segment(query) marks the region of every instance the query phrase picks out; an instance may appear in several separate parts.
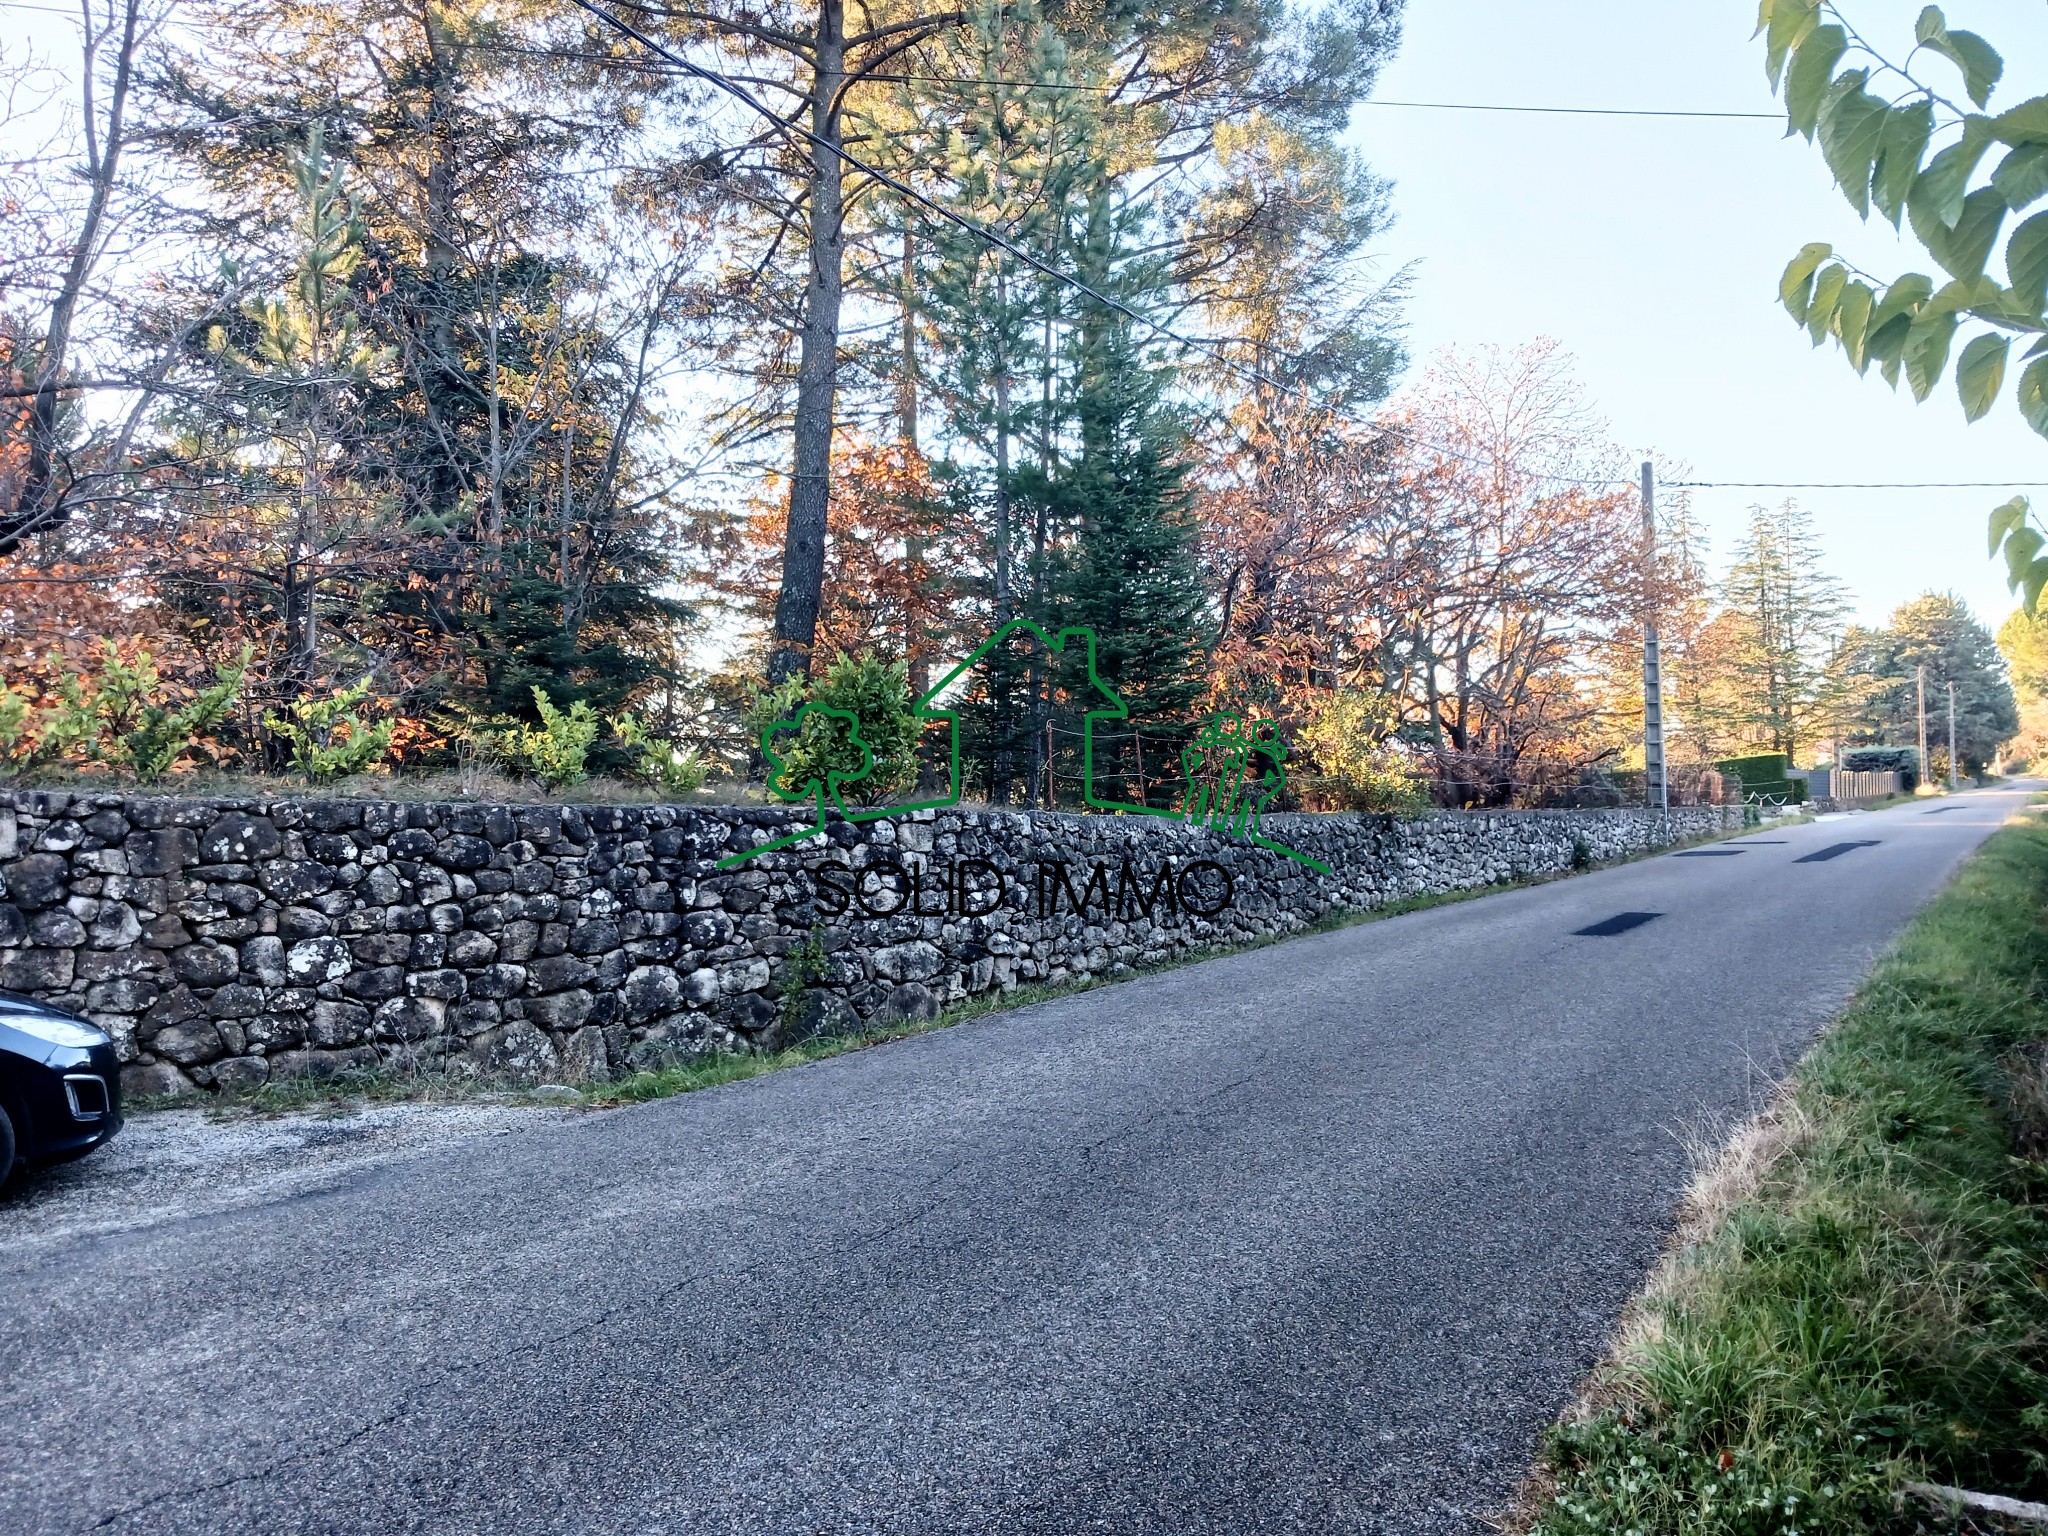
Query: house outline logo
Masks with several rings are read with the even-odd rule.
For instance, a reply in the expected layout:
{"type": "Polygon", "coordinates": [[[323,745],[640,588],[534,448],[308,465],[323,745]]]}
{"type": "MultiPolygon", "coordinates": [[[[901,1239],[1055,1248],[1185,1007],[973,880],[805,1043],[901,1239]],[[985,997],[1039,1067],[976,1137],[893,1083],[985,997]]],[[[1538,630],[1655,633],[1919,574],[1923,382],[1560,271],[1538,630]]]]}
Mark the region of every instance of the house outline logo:
{"type": "MultiPolygon", "coordinates": [[[[1235,818],[1220,817],[1193,788],[1178,806],[1156,806],[1106,798],[1097,793],[1095,774],[1095,732],[1098,722],[1129,719],[1128,703],[1099,675],[1097,633],[1085,626],[1065,627],[1052,636],[1032,620],[1020,618],[1005,623],[922,694],[913,707],[913,721],[918,735],[932,722],[944,722],[948,734],[947,777],[944,793],[927,799],[856,810],[847,805],[841,786],[858,782],[873,771],[873,754],[851,712],[812,702],[764,727],[759,745],[771,768],[766,784],[771,794],[788,804],[808,800],[816,806],[816,824],[720,858],[716,867],[729,870],[758,855],[785,848],[825,832],[827,798],[847,822],[858,824],[958,805],[964,789],[959,715],[956,709],[938,707],[938,698],[1002,644],[1020,633],[1035,637],[1050,655],[1068,656],[1077,641],[1086,664],[1086,685],[1109,703],[1086,711],[1083,718],[1083,802],[1091,809],[1215,826],[1328,875],[1331,867],[1261,835],[1258,819],[1284,779],[1284,749],[1275,731],[1257,747],[1268,756],[1274,771],[1261,777],[1264,795],[1233,809],[1235,818]],[[777,736],[795,737],[813,714],[843,720],[863,759],[859,770],[830,770],[822,783],[812,777],[804,789],[792,791],[783,779],[789,760],[774,747],[777,736]]],[[[1218,712],[1202,729],[1199,742],[1218,732],[1229,712],[1218,712]]]]}

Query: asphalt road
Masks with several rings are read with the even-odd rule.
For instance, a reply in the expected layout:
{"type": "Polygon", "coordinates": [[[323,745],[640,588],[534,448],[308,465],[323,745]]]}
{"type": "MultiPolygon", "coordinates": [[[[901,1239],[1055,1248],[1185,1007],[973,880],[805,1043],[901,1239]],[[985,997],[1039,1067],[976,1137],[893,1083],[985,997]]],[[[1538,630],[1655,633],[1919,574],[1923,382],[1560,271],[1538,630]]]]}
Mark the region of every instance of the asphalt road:
{"type": "Polygon", "coordinates": [[[1688,1172],[1679,1132],[1745,1114],[1908,918],[2025,796],[2002,790],[1753,835],[1730,857],[1667,857],[1209,962],[715,1091],[469,1142],[229,1210],[204,1210],[121,1231],[10,1237],[0,1207],[0,1528],[10,1532],[697,1533],[1466,1533],[1502,1504],[1660,1246],[1688,1172]],[[1573,931],[1627,911],[1660,915],[1611,938],[1573,931]]]}

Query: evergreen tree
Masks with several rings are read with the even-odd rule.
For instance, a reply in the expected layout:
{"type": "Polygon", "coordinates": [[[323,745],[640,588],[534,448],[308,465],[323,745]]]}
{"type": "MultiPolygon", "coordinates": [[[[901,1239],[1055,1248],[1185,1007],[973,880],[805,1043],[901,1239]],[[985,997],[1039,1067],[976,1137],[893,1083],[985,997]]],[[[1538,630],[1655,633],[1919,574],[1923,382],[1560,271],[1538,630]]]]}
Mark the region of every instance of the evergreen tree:
{"type": "Polygon", "coordinates": [[[1948,684],[1955,684],[1957,758],[1960,771],[1975,773],[1991,761],[2002,743],[2019,731],[2019,714],[2006,663],[1991,632],[1975,618],[1964,601],[1952,593],[1926,593],[1894,610],[1885,629],[1853,632],[1843,651],[1854,699],[1845,713],[1845,744],[1917,745],[1920,669],[1924,668],[1931,773],[1946,775],[1948,684]]]}
{"type": "Polygon", "coordinates": [[[1789,500],[1775,511],[1753,507],[1749,528],[1735,546],[1733,562],[1720,587],[1722,610],[1702,633],[1695,660],[1698,717],[1709,735],[1727,746],[1754,745],[1780,751],[1796,763],[1798,750],[1826,732],[1837,694],[1831,664],[1848,606],[1843,586],[1825,572],[1809,515],[1789,500]]]}
{"type": "MultiPolygon", "coordinates": [[[[1162,399],[1172,375],[1140,342],[1127,315],[1085,298],[1079,312],[1074,402],[1079,454],[1052,479],[1047,493],[1076,526],[1075,543],[1058,588],[1060,622],[1089,627],[1098,634],[1098,672],[1129,706],[1128,728],[1096,743],[1095,770],[1098,780],[1113,774],[1125,798],[1138,799],[1140,748],[1134,734],[1157,746],[1160,769],[1177,758],[1202,688],[1200,653],[1208,606],[1195,546],[1186,479],[1185,433],[1162,399]]],[[[1143,226],[1142,211],[1112,208],[1106,193],[1091,202],[1086,236],[1079,251],[1083,276],[1095,290],[1136,307],[1155,297],[1167,281],[1156,262],[1133,253],[1143,226]]],[[[1162,772],[1146,764],[1147,795],[1163,802],[1171,793],[1162,772]]]]}
{"type": "MultiPolygon", "coordinates": [[[[551,36],[544,12],[405,0],[368,0],[346,13],[218,0],[209,13],[233,42],[204,58],[180,58],[165,88],[187,116],[172,140],[212,190],[208,214],[246,253],[243,270],[263,274],[296,201],[279,141],[293,125],[314,119],[359,201],[353,264],[335,298],[388,363],[354,397],[348,433],[336,435],[333,470],[390,530],[372,562],[354,571],[332,626],[329,664],[299,656],[296,672],[379,670],[412,711],[453,727],[478,716],[534,717],[534,686],[562,705],[582,697],[610,711],[672,669],[683,608],[662,590],[673,580],[663,499],[643,485],[663,468],[646,446],[654,420],[648,398],[676,312],[676,273],[692,254],[684,243],[628,280],[601,270],[610,246],[640,226],[599,222],[599,187],[578,162],[619,132],[604,100],[533,110],[561,81],[533,58],[551,36]]],[[[231,424],[248,416],[251,380],[210,357],[198,360],[213,373],[203,404],[176,415],[189,446],[200,415],[231,424]]],[[[198,476],[231,505],[237,493],[201,456],[198,476]]],[[[202,288],[190,301],[202,314],[219,296],[202,288]]],[[[231,311],[224,327],[232,343],[245,327],[231,311]]]]}
{"type": "MultiPolygon", "coordinates": [[[[924,337],[921,372],[955,453],[940,471],[950,483],[956,533],[967,530],[976,580],[972,603],[975,642],[1019,616],[1048,625],[1048,567],[1060,534],[1044,489],[1057,456],[1066,403],[1060,352],[1066,317],[1064,288],[981,237],[905,209],[920,234],[915,294],[902,295],[924,337]]],[[[1026,4],[976,5],[945,47],[949,67],[970,80],[997,82],[976,90],[949,116],[925,154],[939,169],[935,200],[1056,266],[1067,265],[1088,189],[1104,179],[1103,128],[1093,90],[1102,80],[1075,75],[1066,39],[1026,4]]],[[[1057,688],[1046,658],[1020,642],[989,653],[967,706],[965,741],[995,803],[1006,803],[1020,779],[1027,798],[1043,797],[1046,730],[1057,688]]]]}

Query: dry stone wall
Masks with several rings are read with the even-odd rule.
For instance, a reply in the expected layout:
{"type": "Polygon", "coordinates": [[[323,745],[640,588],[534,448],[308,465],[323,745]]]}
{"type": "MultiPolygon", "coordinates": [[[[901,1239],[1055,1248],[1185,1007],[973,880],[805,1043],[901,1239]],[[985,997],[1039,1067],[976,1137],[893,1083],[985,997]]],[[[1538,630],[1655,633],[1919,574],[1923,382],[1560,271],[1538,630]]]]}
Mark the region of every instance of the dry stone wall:
{"type": "Polygon", "coordinates": [[[836,822],[816,838],[721,871],[716,861],[798,826],[783,809],[526,806],[177,799],[112,794],[0,792],[0,986],[89,1015],[118,1041],[130,1094],[170,1094],[383,1065],[519,1079],[598,1080],[714,1048],[771,1047],[796,1036],[936,1013],[975,994],[1121,971],[1231,943],[1299,931],[1332,913],[1583,866],[1739,825],[1739,807],[1624,811],[1448,813],[1411,820],[1362,815],[1269,817],[1267,835],[1331,866],[1327,875],[1243,840],[1152,818],[958,810],[859,824],[836,822]]]}

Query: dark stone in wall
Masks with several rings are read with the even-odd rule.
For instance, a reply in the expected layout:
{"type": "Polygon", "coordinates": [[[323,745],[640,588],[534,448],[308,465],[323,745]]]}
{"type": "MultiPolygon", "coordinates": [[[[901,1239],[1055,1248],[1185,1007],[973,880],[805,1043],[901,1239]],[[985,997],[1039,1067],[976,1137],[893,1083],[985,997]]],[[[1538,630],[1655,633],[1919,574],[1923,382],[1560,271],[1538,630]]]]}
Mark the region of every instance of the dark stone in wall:
{"type": "Polygon", "coordinates": [[[284,850],[283,840],[274,823],[267,818],[231,811],[210,825],[198,840],[197,851],[200,861],[210,865],[251,864],[278,857],[284,850]]]}
{"type": "Polygon", "coordinates": [[[129,874],[139,876],[173,875],[198,862],[197,838],[189,828],[172,827],[163,830],[136,833],[124,840],[123,849],[129,874]]]}
{"type": "Polygon", "coordinates": [[[54,853],[35,853],[20,859],[6,868],[7,889],[14,905],[24,912],[32,912],[54,905],[62,900],[68,888],[69,866],[62,856],[54,853]]]}

